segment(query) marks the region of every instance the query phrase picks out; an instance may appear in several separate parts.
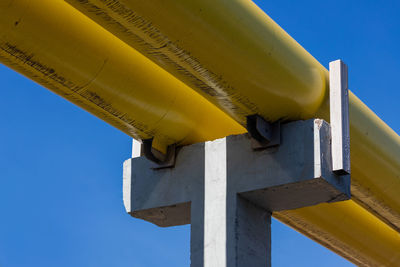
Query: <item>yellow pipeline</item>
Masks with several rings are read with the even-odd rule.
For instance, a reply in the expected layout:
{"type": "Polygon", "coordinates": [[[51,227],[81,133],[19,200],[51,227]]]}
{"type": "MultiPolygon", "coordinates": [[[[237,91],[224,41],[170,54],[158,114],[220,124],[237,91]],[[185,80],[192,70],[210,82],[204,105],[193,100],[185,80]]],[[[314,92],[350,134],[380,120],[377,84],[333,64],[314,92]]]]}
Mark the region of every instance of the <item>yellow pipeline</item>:
{"type": "MultiPolygon", "coordinates": [[[[246,115],[258,113],[271,120],[282,119],[300,119],[318,116],[328,120],[327,87],[327,70],[254,4],[248,0],[190,0],[163,1],[117,0],[66,0],[130,45],[134,47],[214,103],[243,125],[246,115]]],[[[351,93],[350,100],[351,144],[352,160],[352,187],[353,199],[369,211],[374,213],[395,229],[400,229],[400,152],[400,138],[355,96],[351,93]]],[[[314,209],[329,218],[332,212],[339,218],[342,212],[338,207],[329,213],[314,209]]],[[[365,252],[359,243],[346,239],[348,245],[365,252]]],[[[371,242],[372,247],[379,251],[379,244],[371,242]]],[[[347,226],[348,234],[352,235],[351,226],[347,226]]],[[[394,252],[398,256],[400,246],[394,252]]],[[[357,209],[353,202],[352,209],[357,209]]],[[[316,226],[324,229],[323,225],[316,226]]],[[[297,215],[301,217],[301,211],[297,215]]]]}
{"type": "Polygon", "coordinates": [[[186,144],[225,136],[226,129],[238,133],[246,131],[222,112],[184,84],[141,54],[108,32],[91,20],[63,1],[57,0],[13,0],[15,1],[0,1],[0,62],[32,79],[137,139],[145,139],[155,136],[155,142],[162,151],[166,145],[173,143],[186,144]]]}
{"type": "Polygon", "coordinates": [[[293,228],[304,234],[351,261],[358,266],[399,266],[400,261],[399,242],[399,233],[387,226],[384,222],[373,216],[366,210],[361,207],[354,201],[346,201],[329,204],[322,204],[315,206],[289,211],[285,211],[273,214],[275,218],[289,225],[293,228]]]}
{"type": "Polygon", "coordinates": [[[169,71],[223,109],[238,121],[244,124],[246,115],[258,113],[268,120],[309,118],[313,116],[324,99],[327,76],[326,70],[294,40],[266,15],[249,1],[203,0],[152,1],[130,0],[65,0],[87,15],[107,29],[169,71]]]}
{"type": "MultiPolygon", "coordinates": [[[[176,140],[185,143],[197,142],[243,131],[235,122],[224,116],[177,80],[163,71],[136,52],[60,0],[45,0],[39,1],[16,0],[0,2],[0,61],[13,68],[84,108],[116,127],[135,137],[147,138],[154,135],[167,144],[176,140]],[[125,118],[134,118],[134,121],[125,118]]],[[[373,226],[374,236],[370,238],[371,222],[380,221],[358,206],[351,208],[347,216],[348,220],[358,223],[355,230],[353,224],[349,226],[337,224],[344,229],[332,231],[332,227],[317,218],[333,219],[332,224],[345,213],[339,208],[327,211],[323,208],[315,207],[315,213],[310,216],[304,211],[292,212],[294,217],[299,212],[302,221],[293,220],[292,226],[300,225],[299,229],[306,231],[309,236],[313,236],[310,230],[319,229],[326,232],[327,236],[319,236],[320,240],[339,240],[360,253],[374,255],[368,262],[383,265],[389,263],[382,258],[396,259],[400,245],[400,237],[388,226],[381,223],[373,226]],[[356,241],[358,236],[352,234],[358,231],[367,241],[362,248],[356,241]],[[359,214],[363,212],[368,220],[360,220],[359,214]],[[339,230],[348,234],[348,239],[338,234],[339,230]],[[301,227],[301,223],[309,223],[307,227],[301,227]]]]}

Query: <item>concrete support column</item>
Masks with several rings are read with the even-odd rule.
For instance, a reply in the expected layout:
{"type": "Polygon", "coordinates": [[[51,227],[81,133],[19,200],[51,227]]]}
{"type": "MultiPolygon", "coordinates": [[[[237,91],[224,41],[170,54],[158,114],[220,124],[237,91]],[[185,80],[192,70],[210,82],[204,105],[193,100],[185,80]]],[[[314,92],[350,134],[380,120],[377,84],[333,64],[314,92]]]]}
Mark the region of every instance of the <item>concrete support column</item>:
{"type": "Polygon", "coordinates": [[[219,216],[213,218],[213,227],[208,223],[204,221],[204,218],[199,211],[207,212],[201,204],[197,205],[192,202],[191,225],[191,239],[190,243],[191,249],[191,267],[226,267],[230,266],[241,267],[246,267],[250,266],[259,267],[271,267],[271,217],[269,212],[253,204],[240,196],[235,196],[235,201],[230,202],[231,205],[227,211],[227,216],[219,216]]]}
{"type": "Polygon", "coordinates": [[[249,201],[238,195],[236,197],[236,209],[230,212],[228,211],[228,230],[227,245],[228,243],[227,266],[246,267],[250,266],[259,267],[271,267],[271,214],[266,210],[255,205],[249,201]]]}
{"type": "Polygon", "coordinates": [[[225,267],[229,266],[244,267],[250,266],[259,267],[271,266],[270,255],[270,213],[263,209],[256,206],[238,195],[236,191],[230,190],[229,182],[227,174],[226,138],[210,142],[205,142],[205,164],[203,197],[193,200],[191,204],[191,267],[225,267]]]}

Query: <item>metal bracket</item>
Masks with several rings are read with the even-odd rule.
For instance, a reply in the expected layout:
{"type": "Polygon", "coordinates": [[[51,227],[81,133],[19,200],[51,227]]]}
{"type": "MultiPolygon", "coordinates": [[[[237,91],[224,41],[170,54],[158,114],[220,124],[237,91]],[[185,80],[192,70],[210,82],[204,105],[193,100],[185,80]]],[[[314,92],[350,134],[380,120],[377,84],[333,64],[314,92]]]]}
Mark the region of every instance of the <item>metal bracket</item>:
{"type": "Polygon", "coordinates": [[[331,61],[329,65],[330,89],[330,118],[332,145],[332,170],[338,175],[350,174],[350,140],[349,117],[349,102],[348,79],[348,66],[341,60],[331,61]]]}
{"type": "Polygon", "coordinates": [[[153,168],[157,169],[173,167],[175,163],[176,146],[174,143],[173,145],[169,145],[167,149],[167,153],[165,154],[157,150],[152,147],[154,137],[150,139],[147,139],[143,140],[142,146],[142,150],[145,157],[156,164],[158,164],[153,168]]]}
{"type": "Polygon", "coordinates": [[[265,120],[257,114],[248,116],[247,117],[246,127],[249,133],[252,138],[252,149],[264,149],[269,147],[276,146],[280,144],[280,120],[274,123],[270,123],[265,120]]]}

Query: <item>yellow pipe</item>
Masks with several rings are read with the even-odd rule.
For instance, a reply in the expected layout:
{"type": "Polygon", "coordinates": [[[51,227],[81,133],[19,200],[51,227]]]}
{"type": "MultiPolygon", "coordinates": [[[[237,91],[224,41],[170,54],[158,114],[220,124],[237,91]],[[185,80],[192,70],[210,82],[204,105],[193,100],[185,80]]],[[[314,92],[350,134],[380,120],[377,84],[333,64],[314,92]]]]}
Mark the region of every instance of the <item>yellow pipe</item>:
{"type": "Polygon", "coordinates": [[[326,70],[271,19],[249,1],[203,0],[186,1],[182,0],[173,1],[109,0],[65,0],[94,20],[183,81],[223,109],[238,121],[244,124],[246,115],[258,113],[268,120],[310,118],[315,114],[324,99],[327,76],[326,70]]]}
{"type": "MultiPolygon", "coordinates": [[[[319,63],[252,2],[247,0],[218,0],[166,1],[156,0],[150,1],[128,0],[66,0],[127,43],[141,52],[207,98],[243,125],[246,115],[258,113],[271,120],[282,119],[302,119],[316,116],[329,119],[328,112],[329,108],[326,95],[327,87],[327,70],[319,63]]],[[[350,109],[352,160],[352,194],[355,201],[397,230],[400,229],[400,138],[355,96],[350,94],[350,109]]],[[[353,237],[344,241],[362,254],[366,252],[353,237]]],[[[333,218],[340,217],[343,209],[333,208],[333,218]]],[[[342,225],[337,232],[346,231],[352,235],[351,227],[342,225]]],[[[328,217],[332,214],[316,208],[312,210],[328,217]]],[[[370,255],[374,249],[380,250],[378,243],[371,242],[370,255]]],[[[400,250],[398,244],[395,250],[389,250],[397,256],[400,250]]],[[[329,238],[337,238],[331,230],[329,238]]],[[[318,220],[315,226],[324,229],[318,220]]],[[[351,206],[356,215],[356,203],[351,206]]],[[[308,223],[308,217],[304,216],[303,221],[308,223]]],[[[296,216],[300,218],[302,213],[298,212],[296,216]]]]}
{"type": "Polygon", "coordinates": [[[297,210],[285,211],[273,214],[274,217],[287,224],[296,230],[304,234],[351,261],[358,266],[399,266],[400,260],[400,254],[399,233],[387,226],[384,222],[373,216],[367,211],[353,201],[346,201],[329,204],[322,204],[297,210]]]}
{"type": "Polygon", "coordinates": [[[63,1],[57,0],[32,1],[28,0],[0,1],[0,62],[32,79],[137,139],[155,138],[156,147],[164,151],[167,144],[187,144],[225,136],[226,129],[240,134],[245,130],[222,112],[184,84],[141,54],[108,32],[91,20],[63,1]]]}
{"type": "MultiPolygon", "coordinates": [[[[119,40],[60,0],[43,0],[39,2],[26,0],[16,0],[0,3],[0,61],[59,94],[134,137],[147,138],[153,134],[165,143],[179,141],[183,143],[199,142],[225,135],[243,132],[243,129],[170,75],[166,73],[119,40]],[[127,120],[131,116],[135,121],[127,120]]],[[[376,234],[361,252],[392,257],[398,253],[400,237],[391,235],[391,230],[386,224],[379,224],[373,228],[376,234]],[[385,251],[381,251],[377,244],[389,244],[385,251]]],[[[360,221],[356,214],[349,212],[349,220],[356,221],[361,232],[368,238],[370,232],[362,232],[370,227],[369,222],[360,221]]],[[[323,218],[338,217],[342,214],[335,209],[328,215],[324,209],[317,208],[323,218]]],[[[307,224],[310,220],[313,226],[325,231],[325,225],[304,216],[307,224]]],[[[329,232],[328,239],[338,239],[336,232],[329,232]]],[[[355,229],[345,228],[350,236],[355,229]]],[[[350,242],[357,252],[360,248],[350,242]]],[[[375,218],[367,212],[366,218],[375,218]]],[[[379,258],[373,260],[384,264],[379,258]]]]}

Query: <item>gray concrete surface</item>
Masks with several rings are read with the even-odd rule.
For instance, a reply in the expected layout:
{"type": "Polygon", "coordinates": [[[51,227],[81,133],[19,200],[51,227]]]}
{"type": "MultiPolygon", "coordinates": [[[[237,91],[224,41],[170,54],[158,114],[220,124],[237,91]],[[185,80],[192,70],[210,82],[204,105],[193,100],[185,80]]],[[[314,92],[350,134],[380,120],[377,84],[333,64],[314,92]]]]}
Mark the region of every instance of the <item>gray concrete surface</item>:
{"type": "Polygon", "coordinates": [[[250,137],[246,134],[227,137],[212,141],[183,147],[177,154],[175,168],[154,169],[154,164],[143,157],[132,158],[124,162],[123,196],[126,211],[134,217],[146,220],[162,227],[191,224],[191,266],[223,267],[228,266],[270,266],[270,215],[272,211],[291,209],[323,203],[350,199],[350,176],[337,176],[332,170],[330,127],[326,122],[316,119],[305,121],[298,121],[281,125],[281,145],[263,150],[252,150],[250,137]]]}

